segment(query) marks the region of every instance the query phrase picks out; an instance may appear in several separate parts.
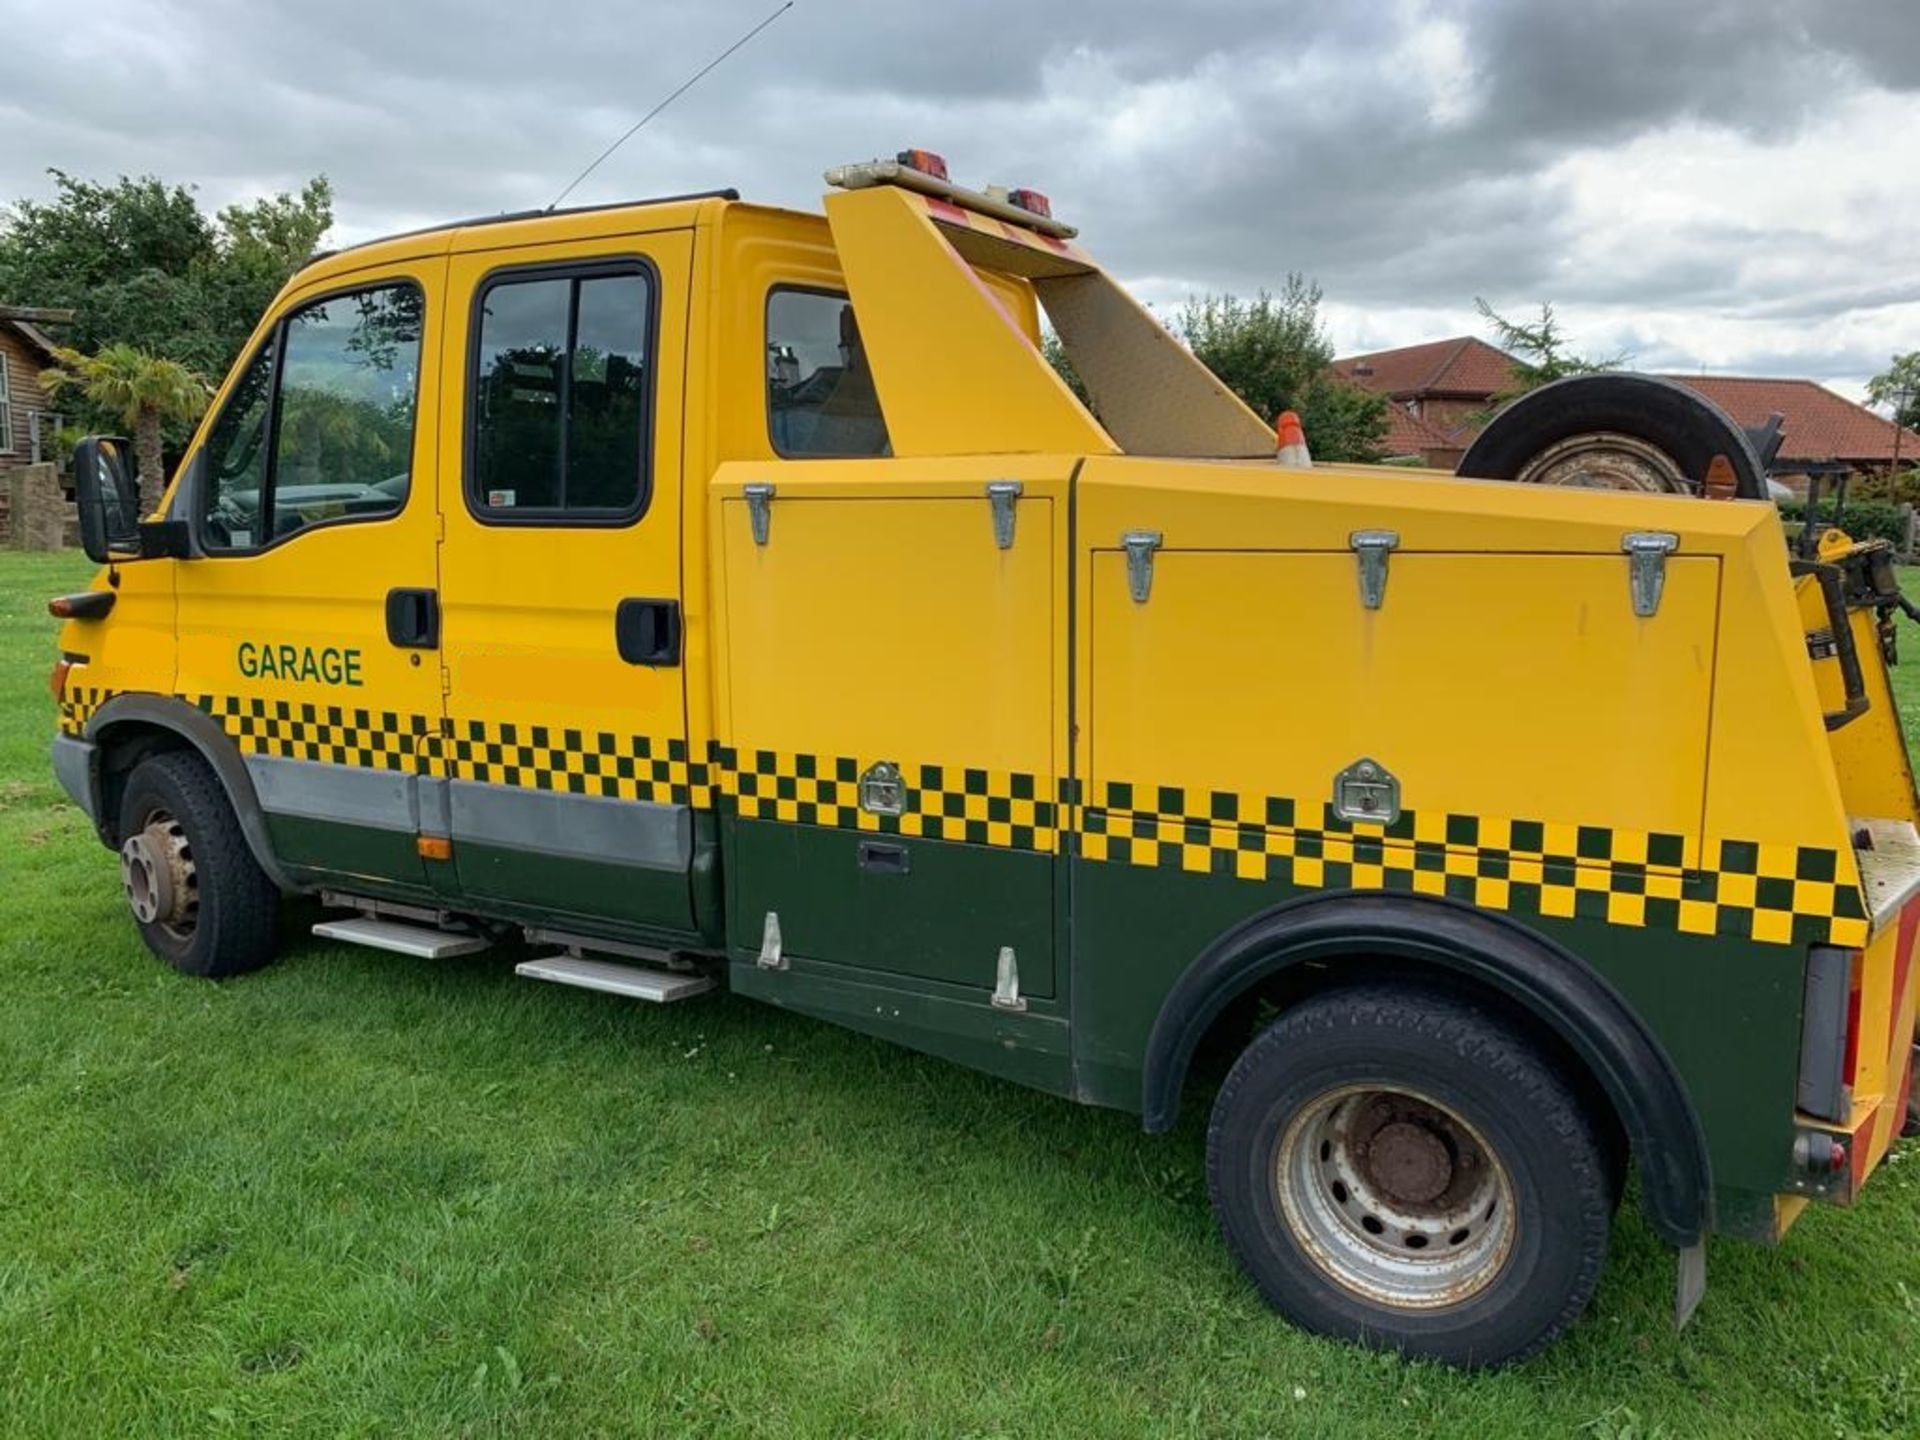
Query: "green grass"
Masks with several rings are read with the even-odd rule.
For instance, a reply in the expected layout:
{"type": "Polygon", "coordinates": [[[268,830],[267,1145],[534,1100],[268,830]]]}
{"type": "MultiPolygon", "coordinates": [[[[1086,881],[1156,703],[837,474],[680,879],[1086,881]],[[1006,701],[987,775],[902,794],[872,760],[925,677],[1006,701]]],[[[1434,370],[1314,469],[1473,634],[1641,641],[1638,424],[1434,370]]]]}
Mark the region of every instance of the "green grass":
{"type": "MultiPolygon", "coordinates": [[[[1899,1151],[1854,1210],[1815,1209],[1776,1252],[1713,1241],[1706,1302],[1684,1335],[1670,1328],[1672,1260],[1629,1205],[1616,1223],[1611,1267],[1584,1323],[1539,1361],[1495,1376],[1466,1377],[1305,1337],[1266,1311],[1223,1253],[1204,1199],[1200,1107],[1170,1137],[1145,1138],[1129,1116],[1082,1109],[830,1028],[725,997],[659,1009],[513,979],[503,956],[430,964],[295,939],[281,964],[220,986],[174,976],[143,951],[121,909],[116,868],[50,779],[47,595],[84,582],[79,558],[0,556],[0,1430],[9,1435],[866,1435],[1735,1436],[1920,1433],[1920,1151],[1899,1151]]],[[[1920,672],[1906,670],[1901,693],[1920,702],[1920,672]]]]}

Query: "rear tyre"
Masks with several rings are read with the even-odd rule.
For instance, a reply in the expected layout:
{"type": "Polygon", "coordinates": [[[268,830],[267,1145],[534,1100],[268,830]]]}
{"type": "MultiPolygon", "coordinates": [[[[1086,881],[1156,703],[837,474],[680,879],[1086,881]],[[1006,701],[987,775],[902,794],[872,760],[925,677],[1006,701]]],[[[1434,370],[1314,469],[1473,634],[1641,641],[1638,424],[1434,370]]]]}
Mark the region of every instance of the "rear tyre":
{"type": "Polygon", "coordinates": [[[252,855],[222,786],[206,762],[188,751],[169,751],[141,760],[127,780],[120,809],[122,887],[143,940],[156,955],[184,974],[218,979],[259,969],[275,958],[279,893],[252,855]]]}
{"type": "Polygon", "coordinates": [[[1683,494],[1767,499],[1766,473],[1745,432],[1711,401],[1675,382],[1630,372],[1569,377],[1526,393],[1502,408],[1470,446],[1457,469],[1460,476],[1560,485],[1683,494]]]}
{"type": "Polygon", "coordinates": [[[1320,1333],[1473,1369],[1510,1363],[1537,1352],[1573,1323],[1591,1298],[1606,1257],[1612,1186],[1605,1146],[1564,1078],[1523,1036],[1444,992],[1404,985],[1370,985],[1318,996],[1284,1012],[1239,1059],[1215,1102],[1208,1138],[1208,1174],[1214,1206],[1229,1247],[1270,1304],[1295,1323],[1320,1333]]]}

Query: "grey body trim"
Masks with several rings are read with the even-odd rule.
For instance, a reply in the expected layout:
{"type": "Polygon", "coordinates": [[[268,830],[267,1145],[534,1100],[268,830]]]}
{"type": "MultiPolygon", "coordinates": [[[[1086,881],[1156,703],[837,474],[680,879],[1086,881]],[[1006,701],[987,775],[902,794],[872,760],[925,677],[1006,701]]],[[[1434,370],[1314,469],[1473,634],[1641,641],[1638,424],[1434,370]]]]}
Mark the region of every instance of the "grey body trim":
{"type": "MultiPolygon", "coordinates": [[[[85,738],[104,748],[112,743],[111,731],[122,725],[148,726],[172,732],[188,742],[215,771],[232,804],[251,852],[269,878],[284,892],[304,889],[291,881],[275,855],[255,787],[239,749],[216,720],[197,707],[173,697],[147,693],[129,693],[112,697],[98,708],[85,725],[85,738]]],[[[112,843],[110,832],[115,817],[103,814],[95,818],[103,839],[112,843]]]]}
{"type": "Polygon", "coordinates": [[[418,777],[399,772],[255,754],[243,758],[263,809],[269,813],[415,834],[421,807],[417,787],[418,777]]]}
{"type": "Polygon", "coordinates": [[[470,841],[522,851],[671,871],[685,871],[692,858],[692,813],[688,806],[575,795],[458,780],[447,782],[451,834],[455,842],[470,841]]]}
{"type": "Polygon", "coordinates": [[[100,822],[97,768],[98,747],[88,741],[62,734],[54,737],[52,744],[52,767],[57,778],[75,805],[98,827],[100,822]]]}

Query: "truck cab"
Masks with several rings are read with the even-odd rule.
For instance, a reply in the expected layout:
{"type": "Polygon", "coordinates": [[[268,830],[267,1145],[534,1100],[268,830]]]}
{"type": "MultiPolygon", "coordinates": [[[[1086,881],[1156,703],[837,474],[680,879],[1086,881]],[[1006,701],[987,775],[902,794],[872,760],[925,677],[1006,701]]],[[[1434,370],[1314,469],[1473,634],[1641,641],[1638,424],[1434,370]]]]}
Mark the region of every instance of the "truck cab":
{"type": "Polygon", "coordinates": [[[268,963],[284,896],[320,896],[325,935],[432,955],[522,940],[544,951],[522,973],[659,1000],[721,987],[1171,1128],[1191,1077],[1216,1062],[1208,1177],[1227,1242],[1267,1299],[1308,1327],[1475,1366],[1532,1354],[1590,1297],[1627,1167],[1654,1228],[1678,1251],[1682,1316],[1699,1297],[1709,1231],[1774,1242],[1809,1200],[1849,1201],[1897,1135],[1909,1083],[1920,810],[1887,680],[1891,627],[1884,557],[1835,533],[1795,564],[1753,453],[1725,417],[1641,377],[1602,377],[1494,422],[1516,471],[1552,450],[1560,483],[1275,461],[1274,435],[1082,250],[1035,193],[961,190],[922,152],[831,172],[824,216],[751,205],[729,191],[453,224],[316,258],[275,300],[208,412],[155,515],[136,525],[122,446],[88,441],[76,457],[84,527],[102,571],[88,592],[62,598],[55,770],[111,849],[147,944],[184,972],[222,978],[268,963]],[[1668,483],[1611,488],[1565,457],[1607,443],[1668,483]],[[1081,399],[1042,355],[1043,312],[1086,387],[1081,399]]]}

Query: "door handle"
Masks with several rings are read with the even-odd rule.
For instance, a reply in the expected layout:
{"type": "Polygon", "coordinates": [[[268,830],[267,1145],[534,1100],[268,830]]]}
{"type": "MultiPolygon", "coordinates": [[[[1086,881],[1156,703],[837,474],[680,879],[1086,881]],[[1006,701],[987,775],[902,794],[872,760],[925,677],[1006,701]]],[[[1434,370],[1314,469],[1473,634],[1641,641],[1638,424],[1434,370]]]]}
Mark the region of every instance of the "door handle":
{"type": "Polygon", "coordinates": [[[905,846],[884,842],[862,840],[858,848],[858,860],[860,869],[872,873],[905,875],[910,870],[909,853],[905,846]]]}
{"type": "Polygon", "coordinates": [[[619,601],[615,616],[615,642],[621,659],[632,666],[671,667],[679,664],[681,648],[681,616],[678,602],[670,599],[629,598],[619,601]]]}
{"type": "Polygon", "coordinates": [[[415,649],[436,649],[439,643],[440,615],[436,590],[429,588],[396,588],[389,591],[386,598],[386,626],[389,640],[395,647],[415,649]]]}

